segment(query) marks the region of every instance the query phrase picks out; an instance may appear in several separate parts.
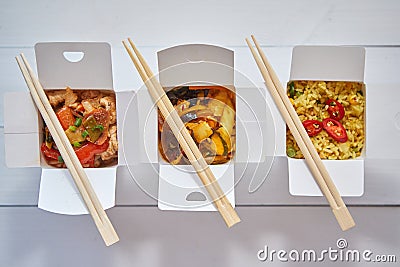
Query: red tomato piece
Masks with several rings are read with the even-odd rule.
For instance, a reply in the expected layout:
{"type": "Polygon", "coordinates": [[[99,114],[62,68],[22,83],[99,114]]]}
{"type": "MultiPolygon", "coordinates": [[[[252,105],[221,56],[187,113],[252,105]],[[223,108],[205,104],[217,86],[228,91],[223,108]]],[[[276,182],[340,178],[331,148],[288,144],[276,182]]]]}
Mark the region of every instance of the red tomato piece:
{"type": "Polygon", "coordinates": [[[44,155],[46,157],[52,159],[58,160],[61,155],[59,151],[53,148],[48,148],[45,142],[41,144],[41,151],[44,155]]]}
{"type": "Polygon", "coordinates": [[[318,134],[322,131],[323,127],[322,122],[321,122],[317,120],[307,120],[303,122],[303,125],[307,132],[307,133],[310,137],[314,136],[318,134]]]}
{"type": "Polygon", "coordinates": [[[78,149],[74,150],[77,156],[81,163],[81,164],[85,164],[89,163],[94,162],[94,156],[107,150],[109,145],[108,139],[101,145],[97,145],[93,143],[89,142],[84,145],[78,149]]]}
{"type": "Polygon", "coordinates": [[[334,139],[335,140],[342,143],[346,142],[348,139],[348,137],[345,129],[342,124],[338,121],[334,119],[330,118],[327,118],[323,120],[322,125],[323,123],[323,128],[327,131],[328,135],[334,139]]]}
{"type": "Polygon", "coordinates": [[[63,129],[65,130],[69,128],[69,126],[74,125],[75,119],[75,118],[70,108],[65,106],[65,107],[62,108],[56,113],[57,117],[61,124],[63,129]]]}
{"type": "Polygon", "coordinates": [[[327,110],[331,118],[338,120],[340,120],[344,117],[345,113],[345,111],[343,105],[337,101],[333,99],[329,99],[326,101],[326,105],[328,106],[327,110]]]}

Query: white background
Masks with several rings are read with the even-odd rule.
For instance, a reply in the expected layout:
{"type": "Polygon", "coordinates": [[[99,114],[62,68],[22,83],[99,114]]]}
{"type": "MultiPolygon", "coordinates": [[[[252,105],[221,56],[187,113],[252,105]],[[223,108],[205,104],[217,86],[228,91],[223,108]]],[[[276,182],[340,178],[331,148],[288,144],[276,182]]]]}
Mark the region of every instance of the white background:
{"type": "MultiPolygon", "coordinates": [[[[248,184],[238,185],[237,194],[238,210],[243,222],[228,230],[217,213],[160,212],[153,199],[148,199],[122,169],[119,173],[117,185],[117,207],[107,211],[121,239],[118,243],[106,249],[89,215],[72,217],[52,214],[36,209],[40,169],[7,169],[4,164],[4,152],[0,153],[0,266],[267,266],[289,266],[291,263],[261,262],[257,260],[257,251],[267,245],[272,249],[311,249],[320,250],[335,247],[337,238],[346,238],[350,249],[370,249],[376,254],[396,254],[399,262],[400,234],[400,195],[400,155],[394,143],[393,159],[387,159],[380,151],[379,136],[374,135],[369,143],[372,151],[366,162],[366,192],[363,198],[345,198],[358,226],[347,232],[341,232],[325,200],[320,198],[294,198],[287,193],[286,159],[277,159],[270,178],[256,194],[250,195],[246,192],[248,184]]],[[[234,49],[236,54],[236,68],[261,85],[262,81],[243,39],[254,33],[268,53],[282,81],[286,81],[289,74],[291,50],[294,45],[307,44],[342,45],[361,45],[367,47],[366,80],[368,87],[383,90],[371,91],[372,97],[383,103],[382,117],[385,112],[385,104],[393,105],[394,101],[388,93],[400,88],[400,30],[400,1],[319,1],[315,0],[251,1],[99,1],[41,1],[1,0],[0,5],[0,84],[1,100],[5,91],[25,91],[26,87],[13,58],[22,51],[34,62],[33,45],[38,42],[51,41],[108,41],[113,47],[114,81],[116,89],[136,89],[140,84],[139,78],[122,49],[121,40],[132,36],[154,70],[156,63],[156,52],[163,48],[184,43],[209,43],[234,49]]],[[[0,144],[3,148],[3,105],[0,101],[0,144]]],[[[325,266],[343,266],[343,264],[326,261],[325,266]]],[[[351,266],[364,266],[363,262],[347,264],[351,266]]],[[[292,263],[293,266],[307,266],[310,264],[292,263]]]]}

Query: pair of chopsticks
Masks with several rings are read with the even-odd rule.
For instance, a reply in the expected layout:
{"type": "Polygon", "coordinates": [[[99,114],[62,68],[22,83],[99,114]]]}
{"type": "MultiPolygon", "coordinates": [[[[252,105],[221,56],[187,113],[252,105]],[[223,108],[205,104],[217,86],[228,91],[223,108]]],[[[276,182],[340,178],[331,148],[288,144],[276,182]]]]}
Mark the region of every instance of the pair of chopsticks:
{"type": "Polygon", "coordinates": [[[163,88],[154,75],[145,60],[136,47],[130,38],[128,39],[131,49],[128,45],[126,41],[122,42],[154,101],[155,101],[162,114],[192,165],[196,171],[207,191],[217,209],[220,213],[229,228],[240,221],[240,219],[220,187],[215,177],[189,133],[174,107],[165,93],[163,88]]]}
{"type": "Polygon", "coordinates": [[[255,37],[252,35],[252,39],[259,54],[259,56],[250,41],[246,38],[247,45],[248,45],[266,84],[266,86],[270,92],[280,112],[294,137],[302,152],[309,168],[320,189],[326,198],[342,230],[345,231],[356,225],[331,178],[325,167],[298,116],[294,108],[290,102],[280,81],[266,57],[255,37]]]}
{"type": "Polygon", "coordinates": [[[119,241],[119,238],[104,210],[84,171],[82,166],[61,126],[55,113],[49,102],[45,93],[39,81],[36,77],[26,58],[23,54],[19,54],[21,58],[15,57],[29,89],[32,97],[48,128],[72,177],[95,223],[106,245],[109,246],[119,241]]]}

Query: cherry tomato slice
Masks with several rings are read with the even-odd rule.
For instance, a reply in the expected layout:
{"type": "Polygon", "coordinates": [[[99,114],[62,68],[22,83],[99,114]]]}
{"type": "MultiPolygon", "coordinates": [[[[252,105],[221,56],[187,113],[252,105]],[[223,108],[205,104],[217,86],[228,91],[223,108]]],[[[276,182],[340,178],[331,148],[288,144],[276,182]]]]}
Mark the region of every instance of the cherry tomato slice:
{"type": "Polygon", "coordinates": [[[307,134],[311,137],[316,135],[320,133],[322,131],[323,127],[322,122],[321,122],[317,120],[307,120],[303,122],[303,125],[306,130],[307,134]]]}
{"type": "Polygon", "coordinates": [[[330,118],[327,118],[323,120],[322,125],[323,123],[323,128],[327,131],[328,135],[334,139],[335,140],[342,143],[346,142],[348,139],[348,137],[345,129],[342,124],[338,121],[334,119],[330,118]]]}
{"type": "Polygon", "coordinates": [[[345,111],[343,105],[337,101],[333,99],[329,99],[326,101],[326,105],[328,106],[327,110],[331,118],[338,120],[340,120],[344,117],[345,113],[345,111]]]}

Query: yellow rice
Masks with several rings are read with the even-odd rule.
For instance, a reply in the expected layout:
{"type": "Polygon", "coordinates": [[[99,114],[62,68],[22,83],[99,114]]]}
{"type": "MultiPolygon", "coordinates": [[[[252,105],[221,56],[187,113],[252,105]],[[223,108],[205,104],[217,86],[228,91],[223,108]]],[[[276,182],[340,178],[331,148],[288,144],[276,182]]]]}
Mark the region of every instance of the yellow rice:
{"type": "MultiPolygon", "coordinates": [[[[295,81],[294,81],[295,95],[291,98],[289,93],[290,83],[287,84],[288,96],[302,122],[306,120],[322,120],[329,117],[329,113],[327,112],[325,102],[329,99],[334,99],[341,103],[345,110],[345,116],[340,121],[346,130],[348,137],[348,141],[344,143],[337,142],[326,133],[325,129],[316,136],[310,137],[317,151],[322,159],[353,159],[360,156],[365,142],[364,116],[365,106],[365,100],[363,92],[363,84],[356,82],[295,81]]],[[[293,158],[304,158],[298,146],[288,128],[286,143],[287,150],[295,151],[293,158]]]]}

